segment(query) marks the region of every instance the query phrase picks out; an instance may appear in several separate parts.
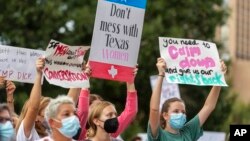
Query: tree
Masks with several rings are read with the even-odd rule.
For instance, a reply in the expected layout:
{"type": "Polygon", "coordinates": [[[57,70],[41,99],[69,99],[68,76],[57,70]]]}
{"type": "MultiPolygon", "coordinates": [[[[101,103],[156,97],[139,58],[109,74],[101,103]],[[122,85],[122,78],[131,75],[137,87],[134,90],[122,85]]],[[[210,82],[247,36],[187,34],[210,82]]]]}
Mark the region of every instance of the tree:
{"type": "MultiPolygon", "coordinates": [[[[90,45],[93,31],[97,0],[73,0],[69,1],[63,0],[55,0],[51,1],[45,0],[25,0],[23,1],[10,0],[6,1],[0,1],[0,38],[2,43],[14,46],[37,49],[45,49],[51,38],[70,45],[90,45]]],[[[136,121],[135,126],[141,125],[136,131],[146,132],[149,110],[149,102],[151,95],[151,89],[149,80],[149,76],[158,73],[155,65],[157,56],[159,58],[158,36],[185,38],[191,38],[215,42],[214,37],[216,27],[222,25],[227,14],[226,10],[222,8],[223,0],[211,0],[207,1],[187,0],[183,1],[169,0],[148,1],[145,16],[143,32],[139,57],[138,61],[139,67],[139,71],[136,78],[136,86],[139,98],[139,110],[136,121]]],[[[91,79],[91,91],[100,94],[106,99],[116,104],[119,112],[123,109],[126,95],[126,88],[124,83],[120,83],[98,79],[91,79]]],[[[181,85],[180,88],[182,97],[187,104],[188,118],[193,117],[199,110],[203,104],[209,91],[209,87],[202,87],[185,85],[181,85]]],[[[209,130],[220,129],[220,125],[231,111],[232,98],[228,96],[227,91],[223,90],[217,106],[219,110],[214,113],[205,125],[205,129],[209,130]]],[[[61,93],[66,93],[67,90],[54,86],[49,85],[46,81],[43,87],[43,94],[49,96],[53,97],[61,93]]],[[[17,93],[16,97],[22,97],[19,93],[29,95],[31,88],[31,84],[19,84],[16,89],[17,93]]],[[[128,139],[131,134],[125,134],[124,139],[128,139]]],[[[18,105],[24,101],[15,101],[18,105]]],[[[20,110],[21,106],[15,109],[20,110]]],[[[127,132],[136,133],[130,130],[127,132]]]]}

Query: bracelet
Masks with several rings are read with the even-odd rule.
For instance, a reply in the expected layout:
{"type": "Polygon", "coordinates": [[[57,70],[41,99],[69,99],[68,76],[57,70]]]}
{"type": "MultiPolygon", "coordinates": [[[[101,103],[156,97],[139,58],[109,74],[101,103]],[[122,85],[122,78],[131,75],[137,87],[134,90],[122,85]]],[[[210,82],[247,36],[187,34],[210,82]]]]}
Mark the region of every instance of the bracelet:
{"type": "Polygon", "coordinates": [[[165,77],[165,75],[159,75],[157,76],[165,77]]]}

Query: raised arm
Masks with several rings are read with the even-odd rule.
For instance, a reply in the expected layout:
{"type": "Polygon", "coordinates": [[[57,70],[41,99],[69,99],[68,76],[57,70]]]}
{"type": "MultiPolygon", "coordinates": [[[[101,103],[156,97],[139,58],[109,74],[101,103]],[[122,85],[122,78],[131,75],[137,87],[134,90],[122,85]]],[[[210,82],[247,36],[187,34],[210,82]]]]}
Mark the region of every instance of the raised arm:
{"type": "Polygon", "coordinates": [[[43,71],[45,61],[44,58],[38,58],[36,62],[36,69],[37,71],[34,84],[32,89],[31,92],[29,100],[27,104],[28,104],[28,107],[27,112],[23,120],[24,132],[26,137],[29,137],[32,129],[34,126],[35,122],[38,112],[41,96],[41,81],[43,74],[42,69],[43,71]]]}
{"type": "Polygon", "coordinates": [[[157,63],[156,65],[158,69],[158,73],[157,81],[152,93],[150,101],[150,107],[149,122],[151,129],[152,136],[155,137],[157,136],[157,131],[160,125],[160,115],[159,106],[161,93],[163,80],[165,76],[166,63],[163,58],[159,58],[157,59],[157,63]]]}
{"type": "MultiPolygon", "coordinates": [[[[89,108],[89,100],[90,92],[88,88],[82,88],[80,91],[80,95],[78,101],[77,115],[78,115],[80,121],[81,131],[80,135],[78,140],[84,140],[86,136],[86,125],[88,116],[89,108]]],[[[85,72],[90,79],[91,74],[91,70],[89,64],[88,66],[88,62],[85,67],[85,64],[83,68],[84,74],[85,72]]]]}
{"type": "Polygon", "coordinates": [[[7,100],[7,104],[10,109],[10,110],[13,115],[15,113],[14,108],[14,96],[13,98],[14,92],[16,88],[15,84],[11,81],[7,80],[6,83],[6,88],[7,100]]]}
{"type": "MultiPolygon", "coordinates": [[[[206,100],[204,105],[198,114],[200,122],[200,126],[202,126],[205,122],[214,109],[215,109],[217,102],[220,92],[221,88],[220,86],[213,86],[206,100]]],[[[227,68],[224,63],[225,62],[221,61],[221,68],[223,73],[225,74],[227,69],[227,68]]]]}
{"type": "Polygon", "coordinates": [[[89,108],[89,93],[90,93],[88,89],[84,88],[81,91],[79,98],[78,105],[78,109],[77,113],[80,121],[80,125],[82,130],[81,129],[81,133],[79,139],[80,140],[84,140],[86,136],[86,125],[88,116],[89,108]]]}
{"type": "MultiPolygon", "coordinates": [[[[118,117],[119,126],[117,131],[115,133],[111,134],[112,137],[116,137],[122,133],[130,124],[135,118],[138,111],[138,102],[137,93],[134,82],[128,82],[126,83],[127,89],[127,95],[125,108],[124,110],[118,117]]],[[[136,75],[138,70],[137,66],[131,73],[133,73],[135,77],[136,75]]]]}
{"type": "Polygon", "coordinates": [[[81,89],[82,88],[70,88],[67,95],[68,96],[72,98],[75,104],[76,105],[77,105],[78,99],[81,89]]]}

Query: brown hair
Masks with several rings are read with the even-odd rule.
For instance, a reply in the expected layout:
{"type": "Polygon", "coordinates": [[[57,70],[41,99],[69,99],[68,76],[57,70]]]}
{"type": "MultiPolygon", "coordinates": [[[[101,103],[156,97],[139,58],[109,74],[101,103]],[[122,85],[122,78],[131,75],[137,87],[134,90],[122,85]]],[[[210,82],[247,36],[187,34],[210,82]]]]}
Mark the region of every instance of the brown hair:
{"type": "MultiPolygon", "coordinates": [[[[39,108],[38,111],[38,115],[41,115],[42,110],[44,110],[48,105],[50,101],[50,98],[48,97],[43,97],[40,102],[39,108]]],[[[39,135],[39,136],[43,137],[47,136],[46,129],[42,124],[42,123],[37,124],[36,122],[35,127],[35,128],[37,132],[39,135]]],[[[43,115],[44,117],[45,119],[45,115],[43,115]]]]}
{"type": "MultiPolygon", "coordinates": [[[[28,99],[25,103],[23,107],[20,115],[19,120],[16,126],[16,131],[17,133],[19,128],[21,123],[26,115],[28,109],[28,105],[30,104],[28,104],[30,99],[28,99]]],[[[38,111],[38,115],[40,115],[42,111],[42,110],[46,108],[50,101],[50,98],[48,97],[41,97],[38,111]]],[[[45,130],[47,129],[44,128],[40,126],[42,125],[36,125],[36,122],[35,124],[35,128],[37,132],[39,135],[39,136],[43,137],[48,135],[47,134],[45,130]]]]}
{"type": "Polygon", "coordinates": [[[113,104],[107,101],[101,101],[101,102],[91,105],[91,106],[90,110],[91,109],[88,116],[88,123],[90,127],[89,128],[87,131],[87,137],[94,137],[96,135],[97,127],[94,123],[95,122],[93,122],[95,118],[99,118],[101,115],[103,111],[103,109],[107,107],[108,106],[113,105],[113,104]]]}
{"type": "Polygon", "coordinates": [[[91,94],[90,97],[89,101],[89,105],[90,105],[96,100],[104,101],[102,100],[104,99],[100,96],[96,94],[91,94]]]}
{"type": "Polygon", "coordinates": [[[11,113],[9,108],[6,103],[1,103],[0,106],[0,112],[5,111],[3,110],[7,110],[11,118],[11,113]]]}
{"type": "Polygon", "coordinates": [[[168,112],[169,108],[171,103],[176,102],[176,101],[184,103],[184,101],[176,97],[174,97],[169,99],[168,99],[163,103],[160,117],[160,126],[164,129],[166,126],[166,121],[163,117],[163,113],[166,112],[168,112]]]}

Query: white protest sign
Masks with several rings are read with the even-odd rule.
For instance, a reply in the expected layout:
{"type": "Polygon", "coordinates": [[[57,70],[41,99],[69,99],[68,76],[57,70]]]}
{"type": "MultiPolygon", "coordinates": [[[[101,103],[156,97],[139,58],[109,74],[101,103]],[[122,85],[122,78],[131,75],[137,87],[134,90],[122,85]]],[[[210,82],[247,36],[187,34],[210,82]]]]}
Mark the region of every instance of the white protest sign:
{"type": "Polygon", "coordinates": [[[221,70],[220,60],[217,49],[216,45],[213,43],[205,41],[190,39],[181,39],[175,38],[159,37],[159,41],[160,51],[161,57],[164,58],[167,64],[166,76],[168,82],[173,83],[187,84],[198,85],[210,85],[223,86],[227,86],[224,76],[221,70]]]}
{"type": "MultiPolygon", "coordinates": [[[[197,140],[200,141],[225,141],[226,137],[226,133],[222,132],[206,131],[204,131],[202,136],[197,140]]],[[[147,133],[139,133],[136,135],[142,138],[142,141],[148,141],[147,133]]]]}
{"type": "Polygon", "coordinates": [[[8,80],[20,82],[29,83],[34,83],[36,72],[36,67],[35,62],[37,58],[42,56],[44,53],[44,51],[30,49],[15,47],[10,46],[0,45],[0,76],[5,76],[6,78],[4,79],[8,80]]]}
{"type": "Polygon", "coordinates": [[[226,133],[225,132],[221,132],[209,131],[204,131],[202,136],[197,140],[200,141],[225,141],[226,137],[226,133]]]}
{"type": "Polygon", "coordinates": [[[86,52],[89,48],[90,47],[82,46],[69,46],[67,45],[54,40],[51,40],[46,50],[45,56],[45,60],[44,75],[47,81],[51,84],[52,84],[66,88],[81,88],[83,87],[88,88],[89,86],[89,80],[87,75],[83,72],[82,68],[83,58],[86,52]]]}
{"type": "Polygon", "coordinates": [[[112,80],[132,82],[134,79],[133,70],[137,63],[142,31],[145,11],[146,4],[146,0],[127,1],[125,0],[98,0],[97,10],[96,15],[91,47],[89,61],[92,71],[92,77],[107,79],[112,80]]]}
{"type": "MultiPolygon", "coordinates": [[[[160,110],[162,106],[166,100],[174,97],[180,98],[180,94],[178,84],[168,83],[166,79],[163,80],[161,95],[160,102],[160,110]]],[[[150,76],[150,82],[152,90],[152,92],[156,84],[157,78],[158,76],[156,75],[152,75],[154,76],[150,76]]]]}

